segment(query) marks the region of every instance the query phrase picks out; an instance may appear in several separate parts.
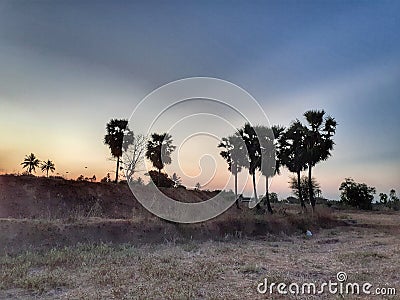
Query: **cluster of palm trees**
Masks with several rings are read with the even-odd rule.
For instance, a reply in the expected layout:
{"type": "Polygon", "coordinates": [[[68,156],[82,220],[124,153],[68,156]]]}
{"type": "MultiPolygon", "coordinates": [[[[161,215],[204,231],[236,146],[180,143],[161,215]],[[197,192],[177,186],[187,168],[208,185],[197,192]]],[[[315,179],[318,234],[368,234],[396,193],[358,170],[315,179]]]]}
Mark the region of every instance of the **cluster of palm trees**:
{"type": "Polygon", "coordinates": [[[32,175],[32,172],[36,172],[36,168],[40,168],[42,172],[46,172],[46,176],[48,177],[49,175],[49,171],[54,172],[55,171],[55,167],[54,163],[50,160],[45,161],[41,161],[35,156],[36,155],[32,153],[28,155],[27,154],[24,160],[21,164],[25,170],[26,167],[28,173],[32,175]]]}
{"type": "MultiPolygon", "coordinates": [[[[236,131],[233,135],[223,138],[218,146],[224,149],[219,154],[228,162],[228,168],[235,178],[235,195],[237,200],[237,175],[243,168],[247,169],[252,178],[255,199],[258,204],[256,184],[256,175],[259,171],[265,178],[265,187],[266,191],[264,199],[269,213],[273,212],[270,203],[268,186],[269,188],[269,178],[281,173],[279,168],[284,167],[297,175],[297,186],[301,187],[301,172],[308,170],[308,193],[309,201],[313,209],[315,208],[315,199],[312,179],[312,169],[318,163],[328,158],[331,154],[334,144],[332,137],[335,133],[337,124],[334,118],[326,115],[324,110],[311,110],[304,113],[306,124],[297,119],[287,128],[280,126],[265,127],[260,125],[254,126],[248,123],[236,131]]],[[[134,155],[138,156],[145,151],[145,157],[152,162],[153,166],[158,170],[158,178],[162,177],[161,172],[165,165],[171,163],[171,154],[176,148],[172,143],[172,137],[167,133],[159,134],[153,133],[147,143],[143,143],[143,139],[138,139],[128,127],[128,120],[111,119],[106,128],[107,132],[104,138],[104,143],[109,146],[112,156],[117,159],[116,175],[115,182],[118,182],[118,172],[121,168],[120,161],[123,152],[133,144],[135,148],[134,155]]],[[[306,208],[306,200],[300,188],[299,190],[299,198],[302,208],[306,208]]],[[[136,163],[136,158],[131,161],[136,163]]]]}
{"type": "MultiPolygon", "coordinates": [[[[308,191],[309,201],[313,209],[315,208],[315,199],[312,178],[312,168],[318,163],[326,159],[330,156],[333,149],[334,143],[332,138],[335,133],[337,124],[334,118],[325,115],[325,110],[311,110],[304,113],[306,125],[303,124],[297,119],[286,129],[280,126],[274,126],[270,129],[264,126],[253,126],[247,123],[233,135],[222,139],[218,147],[225,148],[219,154],[227,161],[229,171],[235,176],[235,195],[237,199],[237,174],[241,171],[243,167],[248,169],[249,173],[252,177],[254,194],[255,200],[258,202],[255,177],[258,170],[266,178],[266,188],[265,201],[268,211],[272,214],[272,209],[269,201],[268,178],[280,173],[280,167],[285,167],[291,172],[296,173],[298,186],[301,186],[301,172],[308,169],[308,191]]],[[[300,188],[298,195],[302,208],[306,209],[305,200],[300,188]]]]}

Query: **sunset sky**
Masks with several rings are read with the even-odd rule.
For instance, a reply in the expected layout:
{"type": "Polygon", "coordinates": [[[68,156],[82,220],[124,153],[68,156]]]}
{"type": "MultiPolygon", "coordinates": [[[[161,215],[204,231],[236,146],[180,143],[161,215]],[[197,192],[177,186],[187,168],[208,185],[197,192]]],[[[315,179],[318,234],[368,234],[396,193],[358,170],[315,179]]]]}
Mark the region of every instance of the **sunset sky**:
{"type": "MultiPolygon", "coordinates": [[[[394,188],[400,193],[400,1],[125,1],[36,1],[0,0],[0,173],[22,173],[20,164],[26,154],[34,152],[41,160],[54,160],[57,173],[72,178],[96,175],[98,179],[115,170],[109,150],[103,143],[106,123],[112,118],[129,118],[134,108],[148,93],[169,82],[188,77],[206,76],[224,79],[244,88],[257,100],[266,113],[271,123],[287,126],[296,118],[303,120],[302,114],[308,109],[323,109],[338,121],[333,157],[315,167],[314,173],[325,197],[339,199],[339,184],[347,177],[375,186],[378,194],[394,188]]],[[[282,197],[289,196],[288,174],[285,170],[281,176],[274,178],[270,188],[282,197]]],[[[187,158],[182,166],[194,175],[200,166],[187,158]]],[[[210,188],[219,188],[218,183],[225,180],[227,173],[225,168],[210,188]]],[[[264,185],[260,184],[260,193],[264,193],[264,185]]],[[[180,172],[167,167],[168,173],[174,172],[180,172]]]]}

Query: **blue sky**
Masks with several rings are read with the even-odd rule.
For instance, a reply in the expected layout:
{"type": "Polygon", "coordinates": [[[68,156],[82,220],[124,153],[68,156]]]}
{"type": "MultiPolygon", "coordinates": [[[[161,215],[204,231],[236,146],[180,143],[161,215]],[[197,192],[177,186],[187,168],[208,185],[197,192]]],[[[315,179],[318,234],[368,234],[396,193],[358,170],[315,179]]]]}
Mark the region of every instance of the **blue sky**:
{"type": "MultiPolygon", "coordinates": [[[[338,198],[338,185],[347,176],[377,187],[378,192],[388,192],[390,188],[400,189],[400,135],[398,130],[400,126],[400,1],[142,1],[1,1],[0,5],[0,120],[2,140],[0,147],[0,168],[4,172],[20,171],[19,163],[25,154],[33,152],[44,159],[52,157],[60,173],[68,171],[75,176],[81,174],[83,164],[100,177],[114,166],[108,159],[108,149],[102,145],[105,123],[112,117],[128,117],[135,106],[144,96],[159,86],[178,79],[195,76],[209,76],[228,80],[244,88],[258,100],[272,123],[286,125],[309,109],[324,109],[338,120],[335,150],[331,159],[318,165],[314,174],[321,183],[326,196],[338,198]]],[[[288,195],[286,173],[271,184],[283,197],[288,195]]]]}

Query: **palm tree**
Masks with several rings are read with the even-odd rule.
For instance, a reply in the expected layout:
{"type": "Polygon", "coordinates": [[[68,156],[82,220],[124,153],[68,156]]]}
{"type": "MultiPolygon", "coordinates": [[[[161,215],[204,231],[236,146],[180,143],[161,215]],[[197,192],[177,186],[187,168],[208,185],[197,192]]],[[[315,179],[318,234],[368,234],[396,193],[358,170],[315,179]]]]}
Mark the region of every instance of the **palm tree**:
{"type": "Polygon", "coordinates": [[[228,163],[228,169],[234,176],[236,207],[240,209],[238,196],[237,189],[237,174],[241,171],[243,166],[246,166],[246,162],[247,158],[246,159],[245,145],[243,139],[237,134],[222,138],[222,140],[218,146],[219,148],[223,148],[226,150],[221,151],[220,154],[228,163]]]}
{"type": "Polygon", "coordinates": [[[50,160],[46,161],[48,162],[42,162],[41,167],[42,172],[46,171],[46,177],[50,176],[49,175],[49,171],[53,172],[55,171],[55,167],[54,163],[50,160]]]}
{"type": "Polygon", "coordinates": [[[118,182],[118,173],[120,168],[119,166],[120,162],[120,158],[125,150],[127,149],[132,140],[133,133],[128,127],[128,120],[122,119],[111,119],[106,126],[106,134],[104,138],[104,143],[110,147],[111,155],[117,159],[116,173],[115,182],[118,182]]]}
{"type": "Polygon", "coordinates": [[[266,191],[265,196],[265,203],[266,201],[268,211],[272,214],[273,212],[270,202],[269,193],[269,177],[273,177],[275,175],[280,173],[280,162],[278,156],[279,149],[279,145],[278,141],[280,137],[284,130],[284,128],[280,126],[272,126],[272,129],[268,128],[264,126],[257,126],[255,130],[256,130],[260,143],[262,159],[260,167],[261,174],[265,176],[266,191]]]}
{"type": "Polygon", "coordinates": [[[305,145],[306,147],[306,158],[308,169],[308,185],[310,202],[314,211],[315,207],[315,199],[312,187],[312,168],[319,162],[327,159],[331,154],[331,150],[333,150],[334,143],[332,139],[333,135],[335,134],[337,123],[334,118],[329,116],[324,119],[325,114],[325,110],[311,110],[304,113],[308,126],[306,133],[305,145]]]}
{"type": "Polygon", "coordinates": [[[24,160],[21,164],[23,167],[24,168],[28,168],[28,169],[29,174],[31,174],[33,170],[35,173],[35,168],[38,167],[39,167],[40,161],[40,160],[36,158],[36,157],[32,152],[30,155],[26,155],[26,156],[24,160]]]}
{"type": "MultiPolygon", "coordinates": [[[[305,170],[307,166],[305,158],[306,151],[305,150],[305,141],[306,129],[299,120],[297,120],[291,124],[291,126],[284,132],[283,132],[279,139],[279,148],[278,159],[282,165],[286,166],[289,171],[297,174],[297,185],[301,187],[301,172],[305,170]]],[[[307,209],[306,208],[303,195],[301,189],[299,191],[299,200],[303,209],[307,209]]]]}
{"type": "Polygon", "coordinates": [[[255,200],[257,204],[258,210],[260,207],[258,200],[257,192],[256,187],[256,179],[255,177],[257,169],[260,169],[261,163],[261,151],[259,139],[256,132],[254,128],[250,123],[246,123],[243,127],[238,130],[238,133],[241,137],[245,143],[247,151],[248,165],[249,174],[252,176],[253,189],[255,200]]]}
{"type": "Polygon", "coordinates": [[[158,169],[159,174],[158,178],[160,178],[161,172],[165,165],[171,163],[171,153],[175,150],[176,146],[172,145],[173,140],[171,136],[167,133],[159,134],[155,133],[151,135],[151,140],[148,141],[147,145],[147,149],[145,154],[146,158],[150,160],[155,168],[158,169]]]}

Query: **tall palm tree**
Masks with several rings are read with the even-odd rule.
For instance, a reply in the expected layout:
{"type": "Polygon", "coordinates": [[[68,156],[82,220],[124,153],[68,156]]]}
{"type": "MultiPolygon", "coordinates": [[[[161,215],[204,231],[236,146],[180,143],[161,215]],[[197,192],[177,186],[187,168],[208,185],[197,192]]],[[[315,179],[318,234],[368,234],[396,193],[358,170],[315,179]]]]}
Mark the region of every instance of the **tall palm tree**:
{"type": "Polygon", "coordinates": [[[48,162],[42,162],[41,167],[42,172],[46,171],[46,177],[49,177],[49,171],[53,172],[55,171],[55,167],[54,163],[50,160],[46,161],[48,162]]]}
{"type": "Polygon", "coordinates": [[[226,137],[223,138],[218,146],[219,148],[223,148],[226,150],[221,151],[220,154],[228,163],[228,169],[234,176],[234,184],[236,204],[237,208],[240,208],[237,190],[237,174],[242,171],[242,167],[246,166],[247,161],[244,140],[237,134],[226,137]]]}
{"type": "Polygon", "coordinates": [[[176,146],[172,145],[173,140],[171,136],[167,133],[159,134],[155,133],[151,135],[151,140],[148,141],[147,145],[147,149],[145,154],[146,158],[150,160],[155,168],[158,169],[159,176],[158,177],[158,182],[161,174],[161,171],[165,165],[171,163],[171,153],[175,150],[176,146]]]}
{"type": "MultiPolygon", "coordinates": [[[[279,145],[280,149],[278,155],[279,160],[281,164],[287,167],[290,172],[296,173],[297,177],[297,185],[301,187],[301,172],[305,170],[307,166],[305,146],[305,141],[307,128],[304,127],[299,120],[295,120],[287,130],[282,133],[279,139],[279,145]]],[[[299,200],[303,209],[307,209],[306,208],[303,195],[301,189],[299,191],[299,200]]]]}
{"type": "Polygon", "coordinates": [[[39,167],[40,161],[40,160],[36,158],[36,157],[32,152],[30,155],[26,155],[26,156],[24,160],[21,164],[23,167],[24,168],[28,168],[28,169],[29,174],[31,174],[33,170],[35,173],[35,168],[38,167],[39,167]]]}
{"type": "Polygon", "coordinates": [[[262,159],[260,169],[261,173],[265,176],[265,187],[266,191],[265,196],[265,202],[266,202],[268,211],[272,214],[273,212],[270,202],[269,193],[269,177],[273,177],[275,175],[280,173],[279,149],[279,145],[278,141],[280,137],[285,129],[282,127],[277,125],[271,127],[271,129],[264,126],[257,126],[256,131],[259,138],[261,150],[262,159]]]}
{"type": "Polygon", "coordinates": [[[252,176],[253,190],[254,195],[258,210],[260,207],[258,200],[256,185],[256,173],[257,169],[260,169],[261,163],[261,151],[259,139],[256,132],[254,128],[250,123],[246,123],[243,127],[238,130],[238,133],[241,137],[245,143],[247,151],[248,165],[249,174],[252,176]]]}
{"type": "Polygon", "coordinates": [[[116,173],[115,182],[118,182],[118,174],[120,167],[120,158],[122,155],[124,150],[126,150],[131,142],[132,141],[133,133],[128,126],[128,120],[122,119],[111,119],[106,126],[106,134],[104,138],[104,143],[109,146],[112,156],[117,159],[116,173]]]}
{"type": "Polygon", "coordinates": [[[334,144],[332,138],[336,131],[337,122],[330,116],[324,118],[325,114],[325,110],[311,110],[304,113],[308,126],[306,133],[305,145],[306,147],[306,158],[308,169],[308,185],[310,202],[314,211],[315,207],[315,199],[312,187],[312,168],[318,163],[327,159],[331,154],[334,144]]]}

